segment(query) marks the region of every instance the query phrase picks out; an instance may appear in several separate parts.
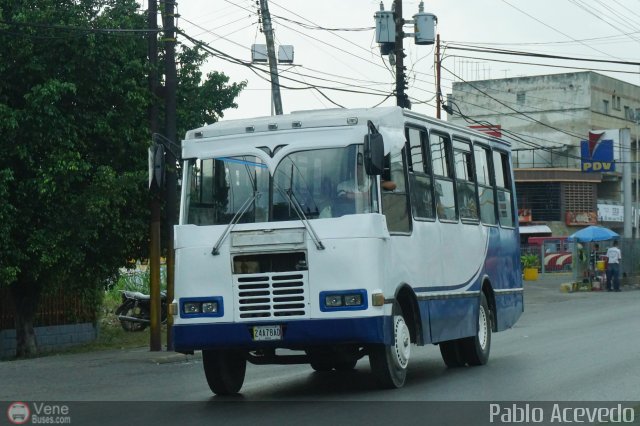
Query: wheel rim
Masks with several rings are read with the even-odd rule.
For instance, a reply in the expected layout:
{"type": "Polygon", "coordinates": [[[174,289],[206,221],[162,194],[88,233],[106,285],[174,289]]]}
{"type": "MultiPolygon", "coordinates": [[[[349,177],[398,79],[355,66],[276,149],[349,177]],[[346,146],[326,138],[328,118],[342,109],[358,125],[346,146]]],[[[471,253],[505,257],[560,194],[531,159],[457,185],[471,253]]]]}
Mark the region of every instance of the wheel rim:
{"type": "Polygon", "coordinates": [[[403,369],[406,368],[410,357],[410,335],[409,330],[404,320],[401,316],[396,316],[394,323],[394,339],[395,341],[394,345],[395,361],[398,366],[403,369]]]}
{"type": "Polygon", "coordinates": [[[481,349],[484,350],[486,349],[488,338],[488,333],[487,314],[483,306],[480,306],[479,315],[478,339],[481,349]]]}

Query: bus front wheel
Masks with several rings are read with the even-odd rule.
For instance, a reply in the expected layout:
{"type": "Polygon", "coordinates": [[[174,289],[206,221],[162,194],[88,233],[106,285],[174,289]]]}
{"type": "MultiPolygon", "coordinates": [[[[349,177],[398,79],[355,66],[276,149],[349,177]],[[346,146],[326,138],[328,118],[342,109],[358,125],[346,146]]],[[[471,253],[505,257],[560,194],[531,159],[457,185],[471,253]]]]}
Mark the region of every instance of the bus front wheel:
{"type": "Polygon", "coordinates": [[[391,346],[383,345],[375,345],[370,349],[369,358],[371,370],[379,384],[385,388],[399,388],[403,386],[405,382],[408,364],[410,357],[410,332],[404,318],[399,304],[395,303],[393,306],[393,335],[394,339],[391,346]]]}
{"type": "Polygon", "coordinates": [[[244,381],[246,369],[246,359],[245,354],[239,351],[225,350],[203,350],[202,355],[204,369],[206,378],[211,391],[218,395],[230,395],[238,393],[242,386],[244,381]]]}

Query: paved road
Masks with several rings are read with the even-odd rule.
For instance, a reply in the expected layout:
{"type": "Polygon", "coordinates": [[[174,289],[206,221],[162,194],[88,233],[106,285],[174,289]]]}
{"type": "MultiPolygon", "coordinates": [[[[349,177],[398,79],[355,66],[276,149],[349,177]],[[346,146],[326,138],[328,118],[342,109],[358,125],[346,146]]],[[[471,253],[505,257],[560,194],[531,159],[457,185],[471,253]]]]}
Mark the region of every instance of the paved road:
{"type": "MultiPolygon", "coordinates": [[[[640,291],[626,288],[622,293],[592,292],[566,294],[559,291],[559,283],[571,279],[565,275],[525,283],[525,312],[515,328],[493,335],[491,361],[484,367],[446,369],[435,346],[413,348],[409,374],[405,388],[391,391],[375,389],[366,358],[360,361],[355,371],[348,373],[315,373],[307,366],[248,366],[247,377],[240,398],[213,397],[205,382],[200,357],[150,352],[145,349],[110,351],[44,357],[39,359],[1,362],[0,367],[0,400],[11,401],[193,401],[207,403],[225,401],[303,401],[316,408],[318,402],[371,401],[383,402],[420,401],[521,401],[525,402],[558,401],[609,401],[613,403],[625,401],[640,401],[640,291]]],[[[299,414],[304,417],[316,412],[303,403],[299,414]]],[[[456,413],[454,404],[434,407],[442,410],[448,407],[456,413]]],[[[364,411],[376,413],[370,405],[364,411]]],[[[458,424],[472,424],[458,418],[458,424]]]]}

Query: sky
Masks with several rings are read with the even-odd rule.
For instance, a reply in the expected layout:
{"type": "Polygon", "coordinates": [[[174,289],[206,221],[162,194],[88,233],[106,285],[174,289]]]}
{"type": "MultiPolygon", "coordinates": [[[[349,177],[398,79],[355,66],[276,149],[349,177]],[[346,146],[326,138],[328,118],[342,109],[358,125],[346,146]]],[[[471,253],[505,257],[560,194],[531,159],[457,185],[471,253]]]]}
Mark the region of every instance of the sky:
{"type": "MultiPolygon", "coordinates": [[[[438,16],[436,31],[442,39],[442,91],[449,94],[453,82],[571,72],[584,67],[640,86],[640,66],[490,54],[454,49],[463,45],[612,61],[640,62],[640,0],[429,0],[424,3],[425,11],[438,16]],[[554,67],[509,63],[504,61],[524,62],[550,65],[554,67]]],[[[279,64],[279,71],[284,113],[299,110],[344,107],[352,108],[396,105],[395,97],[390,95],[395,85],[395,77],[387,56],[382,57],[375,39],[374,15],[380,8],[380,0],[268,0],[277,45],[294,45],[294,66],[279,64]]],[[[271,92],[267,73],[250,69],[251,44],[266,44],[259,22],[257,0],[186,0],[178,3],[178,26],[187,34],[232,57],[247,62],[243,65],[213,57],[205,64],[204,72],[215,70],[225,73],[233,82],[247,81],[247,87],[237,99],[238,108],[225,111],[223,120],[271,115],[271,92]]],[[[415,111],[435,116],[434,46],[417,46],[411,37],[404,40],[409,87],[407,91],[415,111]]],[[[403,0],[403,18],[410,19],[418,10],[419,1],[403,0]]],[[[392,0],[384,0],[385,10],[391,10],[392,0]]],[[[404,31],[413,32],[413,26],[407,25],[404,31]]],[[[191,45],[183,36],[178,41],[191,45]]],[[[267,65],[253,65],[266,71],[267,65]]]]}

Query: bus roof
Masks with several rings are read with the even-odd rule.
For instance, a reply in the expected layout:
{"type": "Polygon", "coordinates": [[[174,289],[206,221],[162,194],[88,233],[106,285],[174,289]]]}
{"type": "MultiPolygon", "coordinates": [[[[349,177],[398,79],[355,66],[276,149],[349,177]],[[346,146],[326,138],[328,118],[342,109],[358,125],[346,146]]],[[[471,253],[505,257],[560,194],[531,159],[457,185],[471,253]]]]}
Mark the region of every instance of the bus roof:
{"type": "Polygon", "coordinates": [[[281,130],[327,127],[337,127],[365,124],[369,119],[377,125],[397,126],[403,124],[403,118],[402,109],[398,107],[383,107],[381,108],[359,109],[331,109],[300,111],[296,111],[289,114],[222,121],[191,130],[186,133],[185,140],[244,134],[249,133],[271,132],[281,130]]]}
{"type": "Polygon", "coordinates": [[[480,136],[491,139],[495,143],[510,146],[509,142],[491,136],[473,129],[464,127],[398,107],[389,107],[346,109],[342,108],[295,111],[285,115],[256,117],[243,119],[225,120],[187,131],[185,140],[251,133],[266,132],[280,130],[302,128],[334,127],[364,124],[370,119],[375,125],[397,126],[402,127],[407,118],[429,123],[434,126],[444,126],[471,138],[480,136]]]}

